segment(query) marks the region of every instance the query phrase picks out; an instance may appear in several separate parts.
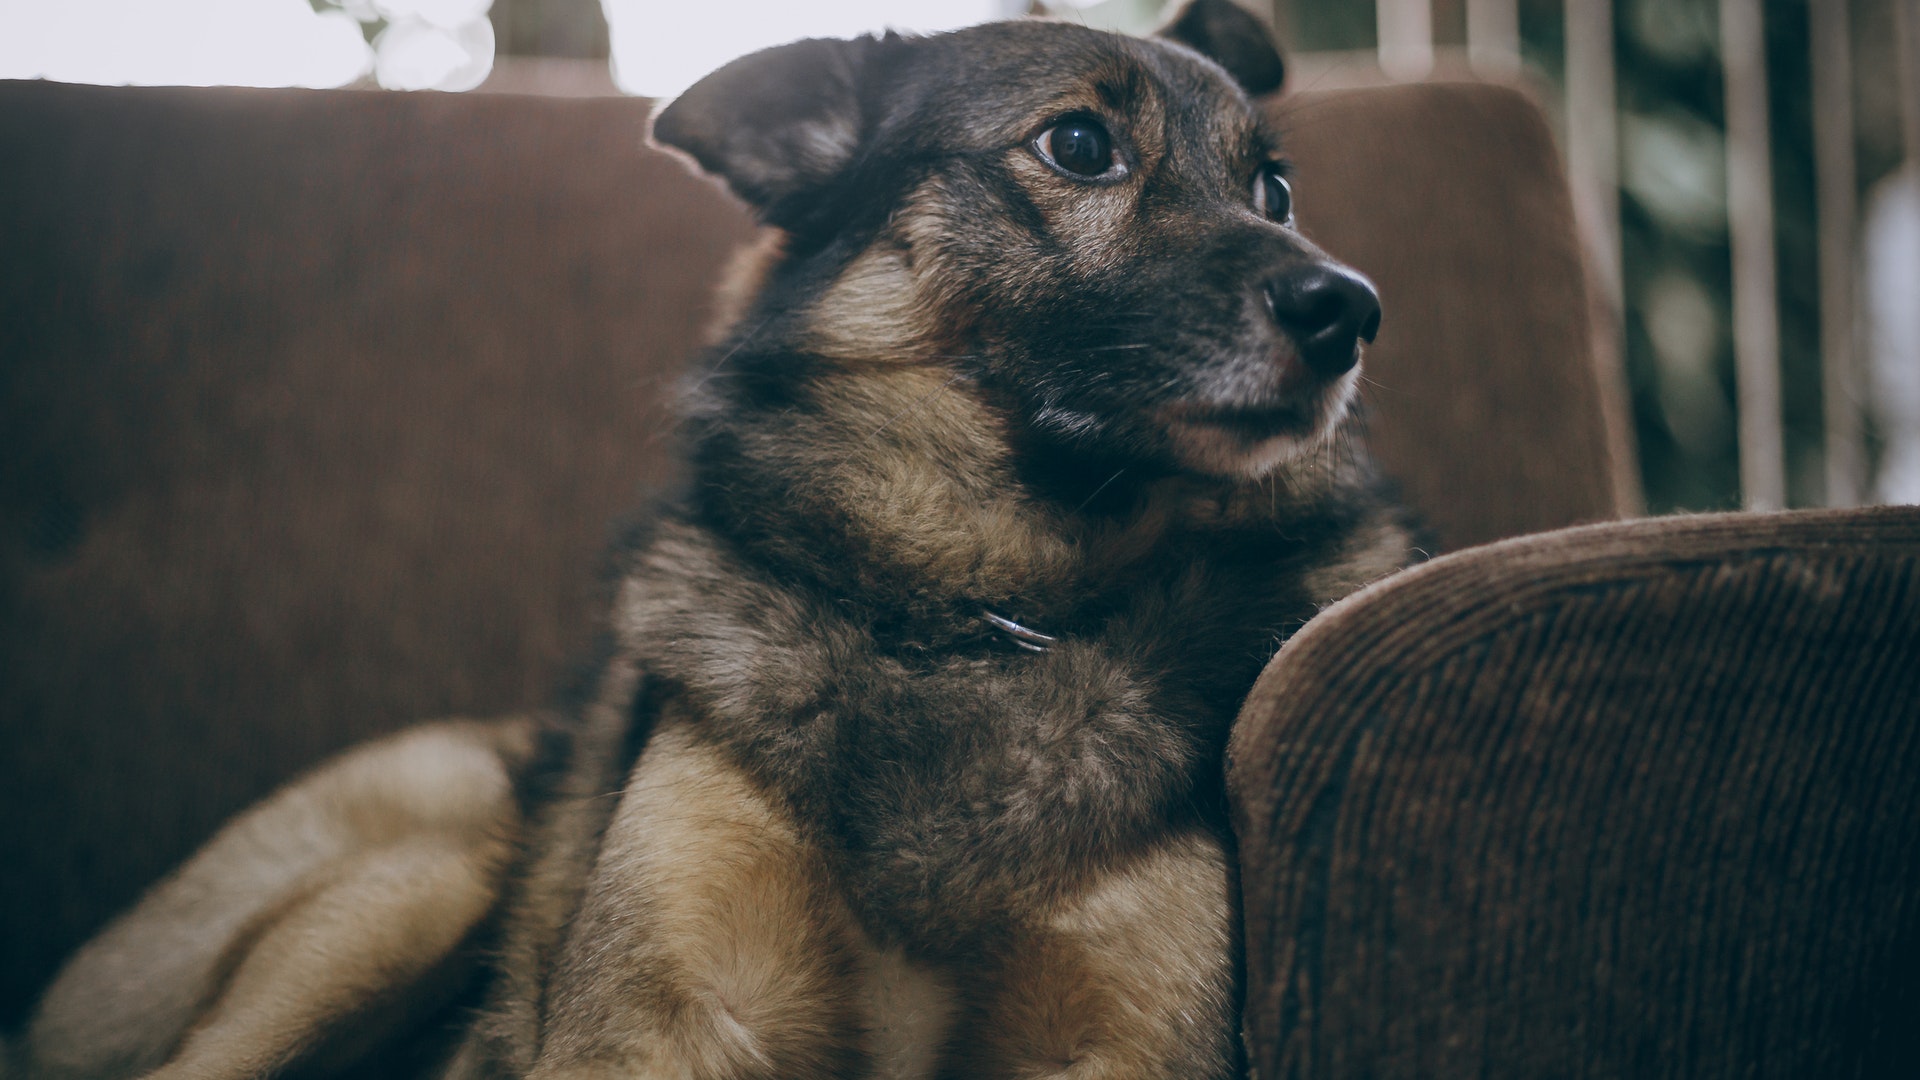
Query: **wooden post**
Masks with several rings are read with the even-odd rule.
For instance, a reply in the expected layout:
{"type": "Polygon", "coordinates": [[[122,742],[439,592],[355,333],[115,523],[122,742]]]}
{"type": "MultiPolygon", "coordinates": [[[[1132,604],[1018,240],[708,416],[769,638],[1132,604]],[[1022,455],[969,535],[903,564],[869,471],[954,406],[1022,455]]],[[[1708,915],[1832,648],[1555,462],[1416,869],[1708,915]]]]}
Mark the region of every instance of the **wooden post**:
{"type": "Polygon", "coordinates": [[[1859,504],[1864,478],[1864,456],[1855,370],[1855,250],[1857,214],[1849,27],[1847,0],[1812,0],[1809,8],[1820,293],[1820,329],[1825,440],[1826,505],[1839,507],[1859,504]]]}
{"type": "Polygon", "coordinates": [[[1622,300],[1618,182],[1618,137],[1611,0],[1567,0],[1564,8],[1565,30],[1567,117],[1567,165],[1570,178],[1592,216],[1594,255],[1602,279],[1599,283],[1607,302],[1619,311],[1622,300]]]}
{"type": "Polygon", "coordinates": [[[1776,510],[1785,506],[1785,474],[1781,411],[1775,258],[1763,27],[1760,0],[1719,0],[1726,101],[1728,199],[1733,281],[1733,321],[1738,389],[1739,470],[1744,503],[1751,510],[1776,510]]]}
{"type": "Polygon", "coordinates": [[[1392,78],[1400,80],[1415,80],[1431,72],[1434,63],[1431,0],[1376,0],[1377,38],[1378,59],[1382,71],[1392,78]]]}
{"type": "Polygon", "coordinates": [[[1466,0],[1466,33],[1469,64],[1475,71],[1492,78],[1507,78],[1517,73],[1521,66],[1520,38],[1518,25],[1517,0],[1466,0]]]}
{"type": "Polygon", "coordinates": [[[1270,0],[1266,7],[1270,22],[1284,52],[1290,57],[1298,45],[1293,35],[1293,13],[1291,0],[1270,0]]]}
{"type": "Polygon", "coordinates": [[[609,37],[607,23],[600,0],[493,0],[488,13],[494,25],[498,52],[502,55],[559,57],[602,59],[609,55],[609,37]]]}

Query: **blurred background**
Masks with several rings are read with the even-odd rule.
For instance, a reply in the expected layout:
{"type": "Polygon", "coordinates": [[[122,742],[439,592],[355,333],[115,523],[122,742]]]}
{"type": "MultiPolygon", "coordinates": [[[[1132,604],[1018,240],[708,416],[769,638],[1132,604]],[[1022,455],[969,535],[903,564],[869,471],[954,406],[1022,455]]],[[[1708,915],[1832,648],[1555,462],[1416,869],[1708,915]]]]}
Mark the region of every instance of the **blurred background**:
{"type": "MultiPolygon", "coordinates": [[[[1292,58],[1291,90],[1397,80],[1471,78],[1516,82],[1532,92],[1555,120],[1592,254],[1602,351],[1623,359],[1649,511],[1920,501],[1920,0],[1253,0],[1248,6],[1274,23],[1292,58]]],[[[732,56],[796,37],[853,34],[885,27],[932,32],[1033,10],[1124,31],[1148,30],[1163,17],[1161,0],[186,0],[0,0],[0,78],[119,84],[239,85],[669,97],[732,56]]]]}

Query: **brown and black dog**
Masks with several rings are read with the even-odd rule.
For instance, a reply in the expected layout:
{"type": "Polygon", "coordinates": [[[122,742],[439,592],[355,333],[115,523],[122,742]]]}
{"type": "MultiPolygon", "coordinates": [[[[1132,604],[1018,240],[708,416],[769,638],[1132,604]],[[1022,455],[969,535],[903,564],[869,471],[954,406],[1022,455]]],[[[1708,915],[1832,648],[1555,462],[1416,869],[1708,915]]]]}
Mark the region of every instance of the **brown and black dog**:
{"type": "Polygon", "coordinates": [[[1033,19],[932,36],[803,41],[735,60],[658,113],[653,136],[724,180],[771,228],[741,271],[736,314],[687,395],[691,489],[622,548],[606,653],[575,709],[548,722],[432,726],[349,755],[254,809],[78,956],[48,994],[27,1039],[30,1076],[247,1076],[341,1061],[467,980],[478,1005],[438,1069],[449,1078],[1223,1078],[1239,1073],[1231,873],[1220,776],[1223,740],[1240,701],[1278,644],[1322,606],[1410,561],[1411,537],[1343,427],[1361,349],[1380,320],[1373,289],[1298,234],[1280,144],[1249,98],[1278,88],[1282,65],[1259,24],[1227,0],[1195,0],[1156,38],[1134,39],[1033,19]]]}

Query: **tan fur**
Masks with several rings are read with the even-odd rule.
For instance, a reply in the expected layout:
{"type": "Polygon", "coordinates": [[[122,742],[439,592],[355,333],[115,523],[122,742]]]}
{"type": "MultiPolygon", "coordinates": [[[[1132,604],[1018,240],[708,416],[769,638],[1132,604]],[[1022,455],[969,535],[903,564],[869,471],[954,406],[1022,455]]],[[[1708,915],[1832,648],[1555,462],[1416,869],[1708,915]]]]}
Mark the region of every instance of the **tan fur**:
{"type": "Polygon", "coordinates": [[[1004,427],[944,365],[927,365],[957,332],[957,307],[941,293],[941,282],[954,276],[942,262],[936,237],[945,202],[937,180],[915,192],[890,229],[856,257],[808,311],[803,343],[820,355],[852,362],[844,377],[822,381],[817,388],[830,426],[812,445],[821,466],[806,475],[821,488],[810,495],[824,507],[859,507],[864,540],[902,568],[945,586],[949,593],[997,603],[1017,594],[1041,595],[1068,587],[1075,575],[1069,538],[1051,517],[1013,494],[1004,427]]]}
{"type": "Polygon", "coordinates": [[[1226,855],[1213,837],[1192,833],[1171,837],[1151,851],[1099,878],[1090,889],[1066,902],[1005,946],[1005,961],[985,984],[998,987],[984,1004],[974,1040],[960,1047],[954,1075],[1074,1078],[1215,1076],[1231,1052],[1226,1046],[1231,918],[1226,855]],[[1194,1033],[1212,1026],[1222,1034],[1215,1046],[1195,1048],[1194,1033]]]}
{"type": "Polygon", "coordinates": [[[1213,1075],[1227,1058],[1230,911],[1226,859],[1217,839],[1199,832],[1177,835],[1104,875],[986,953],[971,971],[939,972],[877,948],[859,928],[823,871],[824,863],[779,806],[680,716],[669,716],[655,732],[624,790],[585,898],[549,982],[547,1016],[533,1080],[718,1076],[782,1078],[867,1076],[879,1080],[926,1080],[933,1076],[1119,1077],[1213,1075]],[[975,1000],[969,1036],[939,1051],[963,997],[975,1000]],[[1194,1054],[1195,1026],[1218,1028],[1223,1042],[1194,1054]]]}
{"type": "Polygon", "coordinates": [[[871,1063],[871,1080],[921,1080],[933,1076],[948,1034],[958,1013],[959,995],[951,975],[911,962],[900,949],[882,950],[868,941],[862,947],[861,1000],[867,1035],[866,1046],[871,1063]]]}
{"type": "Polygon", "coordinates": [[[922,294],[905,252],[892,244],[876,244],[854,261],[809,311],[807,328],[799,343],[822,357],[840,359],[909,361],[938,346],[939,330],[927,297],[922,294]]]}
{"type": "Polygon", "coordinates": [[[1374,523],[1355,530],[1343,543],[1337,556],[1308,572],[1304,585],[1321,606],[1326,606],[1397,571],[1406,564],[1409,541],[1405,529],[1391,523],[1374,523]]]}
{"type": "Polygon", "coordinates": [[[1011,595],[1053,592],[1073,580],[1075,556],[1059,523],[1017,493],[1010,479],[1003,432],[969,392],[938,369],[909,368],[866,372],[861,377],[834,381],[821,388],[840,427],[838,453],[818,475],[831,488],[818,496],[861,511],[859,525],[870,548],[929,581],[941,583],[952,593],[995,602],[1011,595]]]}
{"type": "Polygon", "coordinates": [[[553,796],[526,829],[529,856],[504,903],[508,932],[498,949],[494,1007],[463,1043],[443,1076],[452,1080],[490,1075],[476,1055],[486,1047],[523,1071],[531,1064],[530,1049],[539,1045],[540,1017],[535,1006],[546,975],[595,860],[599,830],[612,808],[608,793],[619,789],[621,750],[630,719],[626,706],[641,681],[632,657],[619,656],[609,662],[596,698],[585,706],[574,744],[575,757],[591,766],[565,774],[553,796]]]}
{"type": "Polygon", "coordinates": [[[382,987],[409,987],[429,975],[491,908],[521,825],[508,778],[530,754],[529,724],[521,720],[488,725],[458,722],[430,725],[349,752],[243,814],[73,958],[47,992],[26,1035],[34,1077],[146,1074],[158,1078],[257,1077],[309,1050],[347,1017],[360,1017],[363,1037],[404,1016],[380,1011],[382,987]]]}
{"type": "Polygon", "coordinates": [[[644,1077],[722,1076],[788,1078],[841,1076],[863,1056],[861,1047],[845,1043],[847,1031],[857,1031],[860,1008],[854,990],[856,928],[822,871],[820,858],[776,805],[682,722],[668,721],[654,735],[637,765],[604,839],[594,877],[549,985],[550,1019],[532,1077],[538,1080],[605,1075],[644,1077]]]}
{"type": "Polygon", "coordinates": [[[719,341],[733,328],[760,290],[770,269],[782,257],[788,236],[776,228],[763,228],[757,237],[734,251],[727,261],[715,286],[712,317],[706,326],[705,337],[709,344],[719,341]]]}
{"type": "Polygon", "coordinates": [[[1173,419],[1170,424],[1181,459],[1191,467],[1216,474],[1240,473],[1250,480],[1260,480],[1291,464],[1308,463],[1333,435],[1357,392],[1359,376],[1356,368],[1323,392],[1328,404],[1314,429],[1303,434],[1280,435],[1250,447],[1239,444],[1217,429],[1203,424],[1188,424],[1173,419]]]}

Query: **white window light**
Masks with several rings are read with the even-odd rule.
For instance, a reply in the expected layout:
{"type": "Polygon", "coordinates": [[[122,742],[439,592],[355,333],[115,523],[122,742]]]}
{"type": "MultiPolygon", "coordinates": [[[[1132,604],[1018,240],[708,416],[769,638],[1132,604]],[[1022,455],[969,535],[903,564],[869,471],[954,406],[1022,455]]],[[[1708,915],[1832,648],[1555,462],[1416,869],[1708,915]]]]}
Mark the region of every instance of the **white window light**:
{"type": "Polygon", "coordinates": [[[374,57],[356,20],[341,12],[316,12],[307,0],[0,0],[0,78],[44,78],[69,82],[148,85],[338,86],[354,81],[370,71],[374,57]]]}
{"type": "Polygon", "coordinates": [[[625,92],[656,98],[670,98],[731,59],[759,49],[806,37],[851,37],[888,28],[925,32],[947,30],[1003,17],[1009,13],[1005,0],[841,0],[807,3],[790,0],[603,0],[608,21],[615,81],[625,92]]]}

